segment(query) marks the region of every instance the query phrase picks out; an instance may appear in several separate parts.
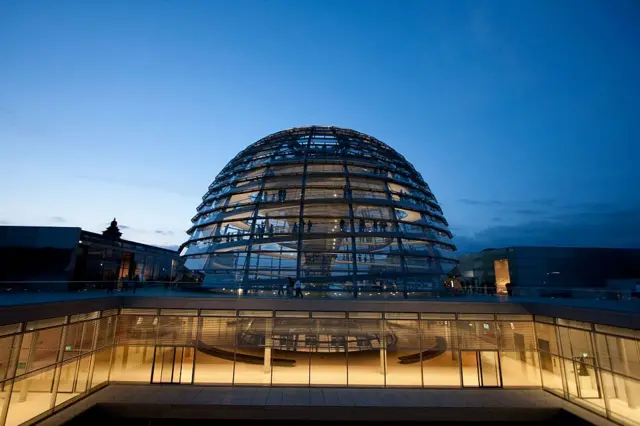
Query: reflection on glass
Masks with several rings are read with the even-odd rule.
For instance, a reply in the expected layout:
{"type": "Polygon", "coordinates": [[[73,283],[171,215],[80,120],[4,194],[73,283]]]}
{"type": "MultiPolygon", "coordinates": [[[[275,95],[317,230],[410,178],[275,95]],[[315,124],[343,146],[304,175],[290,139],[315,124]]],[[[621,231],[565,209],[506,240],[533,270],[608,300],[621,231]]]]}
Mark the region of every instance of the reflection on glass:
{"type": "Polygon", "coordinates": [[[110,381],[119,382],[138,382],[149,383],[153,361],[154,346],[119,346],[116,347],[110,377],[110,381]]]}
{"type": "Polygon", "coordinates": [[[310,373],[310,384],[313,386],[321,385],[338,386],[346,386],[347,382],[347,358],[345,352],[310,352],[310,362],[311,366],[310,373]]]}
{"type": "Polygon", "coordinates": [[[460,377],[459,356],[457,351],[445,351],[440,355],[430,358],[429,354],[423,357],[423,361],[422,366],[424,387],[461,387],[460,377]]]}
{"type": "Polygon", "coordinates": [[[349,386],[368,386],[383,387],[385,384],[385,355],[383,349],[373,349],[367,350],[349,352],[348,357],[348,382],[349,386]]]}
{"type": "Polygon", "coordinates": [[[91,387],[94,387],[103,383],[107,382],[109,376],[110,362],[111,358],[112,348],[109,347],[101,350],[94,354],[94,361],[93,374],[91,378],[91,387]]]}
{"type": "Polygon", "coordinates": [[[254,348],[245,347],[237,349],[234,378],[234,384],[251,385],[269,385],[271,382],[271,369],[270,364],[272,361],[270,351],[263,348],[254,348]]]}
{"type": "Polygon", "coordinates": [[[609,408],[612,420],[625,424],[629,423],[640,424],[640,383],[639,381],[617,375],[607,372],[602,372],[602,381],[605,395],[609,408]]]}
{"type": "Polygon", "coordinates": [[[477,387],[480,385],[478,371],[477,353],[474,351],[461,351],[462,376],[463,386],[466,387],[477,387]]]}
{"type": "Polygon", "coordinates": [[[562,367],[561,365],[562,361],[556,356],[544,352],[540,352],[541,363],[542,383],[544,388],[560,396],[563,396],[562,367]]]}
{"type": "Polygon", "coordinates": [[[592,367],[588,365],[588,359],[581,357],[575,360],[564,360],[565,371],[568,390],[569,399],[576,403],[592,410],[604,413],[605,408],[604,401],[597,375],[592,367]]]}
{"type": "Polygon", "coordinates": [[[502,373],[503,386],[508,387],[517,387],[540,386],[540,372],[538,366],[538,356],[536,352],[528,351],[500,351],[500,366],[502,373]]]}
{"type": "Polygon", "coordinates": [[[499,387],[500,385],[499,363],[498,358],[498,353],[494,351],[480,351],[480,361],[482,374],[481,379],[481,385],[484,387],[499,387]]]}
{"type": "Polygon", "coordinates": [[[23,338],[20,354],[17,375],[37,370],[51,365],[56,362],[61,339],[62,327],[57,327],[48,329],[26,333],[23,338]]]}
{"type": "Polygon", "coordinates": [[[0,338],[0,381],[3,381],[8,378],[9,372],[9,367],[11,364],[12,359],[11,359],[13,348],[15,341],[16,337],[12,336],[8,337],[0,338]]]}
{"type": "Polygon", "coordinates": [[[15,381],[11,394],[9,409],[6,422],[6,426],[16,426],[50,409],[52,400],[54,369],[50,369],[25,379],[19,379],[15,381]]]}
{"type": "Polygon", "coordinates": [[[75,381],[75,376],[78,359],[68,362],[62,366],[59,378],[59,382],[58,391],[56,398],[55,405],[58,405],[63,402],[77,395],[74,389],[75,381]]]}

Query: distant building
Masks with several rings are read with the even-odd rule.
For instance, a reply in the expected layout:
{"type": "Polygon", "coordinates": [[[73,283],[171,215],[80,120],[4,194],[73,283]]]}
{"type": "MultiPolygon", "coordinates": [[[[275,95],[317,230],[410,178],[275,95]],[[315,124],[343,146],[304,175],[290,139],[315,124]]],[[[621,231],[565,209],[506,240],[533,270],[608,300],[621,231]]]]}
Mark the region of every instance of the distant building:
{"type": "Polygon", "coordinates": [[[23,288],[47,290],[75,290],[90,286],[101,286],[101,281],[128,279],[143,276],[145,281],[169,281],[175,278],[181,265],[178,252],[120,238],[115,219],[103,235],[83,230],[77,227],[50,227],[4,226],[0,227],[0,288],[23,288]]]}
{"type": "Polygon", "coordinates": [[[510,283],[515,287],[592,288],[600,288],[607,287],[608,283],[622,281],[631,283],[640,277],[640,249],[577,248],[563,247],[508,247],[496,249],[486,249],[480,252],[461,255],[459,259],[460,279],[497,287],[497,292],[506,292],[505,284],[510,283]]]}

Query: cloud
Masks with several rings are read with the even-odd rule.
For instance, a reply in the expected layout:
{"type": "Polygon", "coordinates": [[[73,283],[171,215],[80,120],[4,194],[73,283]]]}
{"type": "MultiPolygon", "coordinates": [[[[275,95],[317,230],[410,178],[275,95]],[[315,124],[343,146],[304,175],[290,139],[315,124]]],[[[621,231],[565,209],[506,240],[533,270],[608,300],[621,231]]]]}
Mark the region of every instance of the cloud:
{"type": "Polygon", "coordinates": [[[118,225],[119,228],[123,230],[134,230],[130,227],[125,225],[118,225]]]}
{"type": "Polygon", "coordinates": [[[544,214],[544,212],[540,210],[530,209],[516,209],[518,210],[514,210],[514,213],[521,215],[539,215],[544,214]]]}
{"type": "Polygon", "coordinates": [[[157,247],[170,250],[177,251],[178,251],[180,246],[178,245],[161,245],[157,246],[157,247]]]}
{"type": "Polygon", "coordinates": [[[173,235],[173,232],[171,231],[155,230],[154,232],[157,234],[167,236],[173,235]]]}
{"type": "Polygon", "coordinates": [[[548,206],[556,206],[559,202],[560,200],[556,198],[540,198],[531,200],[532,204],[548,206]]]}
{"type": "Polygon", "coordinates": [[[64,218],[60,216],[53,216],[49,218],[50,221],[54,223],[67,223],[67,220],[64,218]]]}
{"type": "Polygon", "coordinates": [[[454,242],[459,248],[461,252],[476,251],[491,247],[499,247],[524,245],[541,246],[613,247],[628,248],[640,248],[640,207],[630,207],[612,211],[592,210],[585,210],[573,213],[560,214],[548,219],[537,219],[515,225],[501,225],[491,226],[473,235],[458,235],[454,238],[454,242]]]}
{"type": "Polygon", "coordinates": [[[560,208],[565,210],[582,211],[596,211],[609,210],[614,209],[615,211],[616,206],[612,204],[604,202],[584,202],[582,203],[574,203],[561,205],[560,208]]]}
{"type": "Polygon", "coordinates": [[[463,198],[458,200],[460,203],[465,204],[471,206],[498,206],[503,205],[503,202],[496,200],[476,200],[463,198]]]}
{"type": "Polygon", "coordinates": [[[12,223],[8,221],[9,220],[0,219],[0,225],[9,225],[12,223]]]}

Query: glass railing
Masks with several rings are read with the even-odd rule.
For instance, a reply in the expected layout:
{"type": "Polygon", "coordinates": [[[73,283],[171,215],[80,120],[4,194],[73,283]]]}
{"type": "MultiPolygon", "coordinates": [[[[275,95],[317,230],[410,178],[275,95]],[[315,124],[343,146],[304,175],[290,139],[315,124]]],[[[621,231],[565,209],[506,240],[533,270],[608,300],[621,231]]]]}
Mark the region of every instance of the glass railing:
{"type": "MultiPolygon", "coordinates": [[[[295,297],[296,291],[283,280],[273,280],[253,281],[247,284],[239,284],[235,281],[223,284],[192,281],[138,281],[130,280],[108,281],[48,281],[0,281],[0,305],[12,305],[12,299],[21,304],[27,302],[30,296],[37,296],[34,300],[47,299],[48,295],[59,300],[92,297],[101,297],[134,294],[153,296],[191,297],[280,298],[295,297]]],[[[329,282],[315,283],[306,281],[301,288],[302,297],[317,299],[351,298],[374,299],[458,299],[507,301],[542,300],[565,300],[605,302],[629,302],[640,305],[640,293],[629,289],[624,290],[601,288],[583,288],[515,287],[507,291],[493,286],[451,287],[438,288],[434,284],[417,285],[413,283],[406,286],[396,280],[382,278],[359,283],[355,286],[349,282],[329,282]]]]}
{"type": "Polygon", "coordinates": [[[637,398],[640,387],[640,368],[637,351],[640,335],[636,330],[562,318],[527,314],[478,314],[455,308],[442,312],[422,312],[420,306],[413,312],[339,310],[331,311],[267,307],[244,310],[229,306],[224,309],[199,309],[195,307],[175,309],[131,306],[92,312],[83,312],[41,320],[26,318],[0,328],[0,353],[12,355],[3,358],[5,369],[0,381],[0,426],[13,426],[36,423],[105,386],[122,383],[181,386],[186,393],[189,386],[272,386],[401,388],[454,389],[492,389],[488,398],[501,399],[500,389],[542,389],[622,425],[639,425],[640,409],[637,398]]]}

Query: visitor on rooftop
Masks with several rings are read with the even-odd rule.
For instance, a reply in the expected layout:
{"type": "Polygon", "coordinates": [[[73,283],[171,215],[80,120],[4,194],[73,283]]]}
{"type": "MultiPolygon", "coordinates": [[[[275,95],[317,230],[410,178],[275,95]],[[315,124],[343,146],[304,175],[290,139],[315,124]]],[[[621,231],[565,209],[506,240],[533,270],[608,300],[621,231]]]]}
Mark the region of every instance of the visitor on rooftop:
{"type": "Polygon", "coordinates": [[[295,282],[295,296],[297,299],[299,295],[300,298],[304,298],[304,296],[302,292],[302,284],[300,280],[298,278],[295,282]]]}

